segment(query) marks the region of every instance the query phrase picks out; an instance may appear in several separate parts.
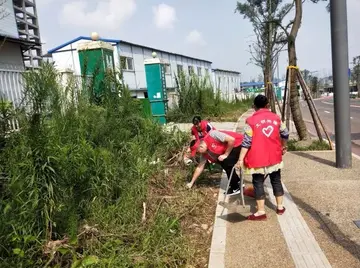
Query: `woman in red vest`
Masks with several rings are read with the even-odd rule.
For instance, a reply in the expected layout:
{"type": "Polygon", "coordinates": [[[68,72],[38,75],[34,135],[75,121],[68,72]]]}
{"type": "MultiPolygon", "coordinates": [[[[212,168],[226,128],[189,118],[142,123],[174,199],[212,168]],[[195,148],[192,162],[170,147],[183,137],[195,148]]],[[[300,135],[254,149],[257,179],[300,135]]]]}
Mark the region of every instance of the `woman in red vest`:
{"type": "MultiPolygon", "coordinates": [[[[238,161],[241,148],[241,145],[243,141],[243,136],[242,134],[230,131],[225,131],[211,130],[201,141],[199,140],[193,143],[191,147],[191,155],[195,156],[196,152],[201,153],[201,159],[199,164],[195,170],[192,178],[191,182],[187,184],[187,188],[191,188],[203,171],[206,163],[208,160],[212,163],[218,162],[225,171],[229,180],[231,173],[232,169],[238,161]]],[[[239,184],[240,180],[236,172],[233,172],[233,177],[232,175],[230,186],[227,193],[229,195],[235,195],[240,193],[240,188],[239,184]]]]}
{"type": "Polygon", "coordinates": [[[254,105],[255,113],[246,120],[245,133],[239,160],[237,166],[244,168],[245,173],[252,174],[252,180],[254,188],[254,193],[257,204],[257,212],[249,216],[247,220],[266,220],[267,218],[264,205],[265,201],[265,196],[264,185],[265,175],[269,174],[274,194],[277,204],[277,214],[282,215],[285,211],[283,204],[283,198],[284,192],[281,180],[281,174],[280,172],[283,167],[282,156],[286,151],[286,145],[289,135],[285,125],[281,121],[278,115],[271,112],[268,108],[268,99],[263,95],[257,95],[254,101],[254,105]]]}
{"type": "MultiPolygon", "coordinates": [[[[194,139],[190,142],[193,144],[197,141],[203,139],[206,134],[211,130],[215,130],[215,129],[209,122],[205,120],[201,120],[200,116],[194,116],[193,121],[192,119],[193,125],[191,129],[191,133],[194,139]]],[[[192,163],[193,161],[191,160],[190,153],[190,147],[184,155],[183,159],[185,164],[188,165],[192,163]]]]}
{"type": "Polygon", "coordinates": [[[193,119],[193,125],[191,129],[191,132],[195,140],[199,140],[205,137],[207,133],[211,130],[215,130],[215,129],[209,122],[205,120],[201,120],[200,116],[195,116],[193,119]]]}

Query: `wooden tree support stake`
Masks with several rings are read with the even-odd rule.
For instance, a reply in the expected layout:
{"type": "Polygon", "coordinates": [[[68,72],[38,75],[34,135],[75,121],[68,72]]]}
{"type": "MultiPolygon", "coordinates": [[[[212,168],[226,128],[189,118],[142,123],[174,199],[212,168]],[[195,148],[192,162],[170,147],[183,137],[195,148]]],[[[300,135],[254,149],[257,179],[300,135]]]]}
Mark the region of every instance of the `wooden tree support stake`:
{"type": "Polygon", "coordinates": [[[266,88],[266,92],[265,94],[269,101],[269,102],[271,109],[272,112],[276,113],[276,109],[275,104],[276,97],[274,98],[273,88],[272,86],[272,82],[267,82],[266,88]]]}
{"type": "Polygon", "coordinates": [[[310,96],[311,97],[307,89],[305,82],[302,77],[299,70],[297,68],[296,71],[297,78],[299,82],[304,95],[304,97],[306,101],[309,108],[310,113],[318,136],[320,142],[324,141],[323,140],[321,131],[315,114],[313,105],[312,104],[310,100],[310,96]]]}
{"type": "Polygon", "coordinates": [[[287,91],[286,102],[286,126],[289,131],[290,131],[290,126],[291,108],[290,104],[291,92],[291,70],[289,67],[288,72],[288,85],[286,87],[287,91]]]}
{"type": "MultiPolygon", "coordinates": [[[[304,86],[303,90],[307,91],[307,94],[309,97],[310,102],[312,105],[313,110],[317,117],[324,132],[329,143],[331,150],[333,150],[333,144],[329,135],[321,119],[315,104],[311,95],[310,91],[307,86],[300,71],[298,69],[297,75],[298,73],[299,81],[303,81],[304,86]]],[[[316,125],[314,121],[315,127],[316,125]]]]}
{"type": "Polygon", "coordinates": [[[290,108],[290,97],[291,93],[290,86],[292,81],[291,80],[292,71],[296,71],[296,77],[300,84],[312,118],[319,140],[323,141],[321,130],[318,123],[320,123],[322,129],[325,134],[330,146],[331,150],[334,150],[333,145],[329,135],[322,121],[318,112],[314,101],[303,77],[298,67],[296,66],[288,66],[286,73],[286,79],[285,83],[284,96],[281,113],[281,118],[282,122],[286,121],[286,126],[289,130],[290,124],[291,111],[290,108]]]}
{"type": "Polygon", "coordinates": [[[285,120],[286,103],[287,99],[287,89],[289,74],[289,69],[287,69],[286,72],[286,76],[284,92],[284,96],[282,106],[281,115],[281,119],[283,123],[285,120]]]}
{"type": "MultiPolygon", "coordinates": [[[[272,82],[268,82],[268,90],[269,96],[271,96],[276,103],[280,112],[281,112],[281,107],[275,93],[274,88],[272,82]]],[[[276,109],[274,106],[275,111],[272,111],[276,113],[276,109]]]]}

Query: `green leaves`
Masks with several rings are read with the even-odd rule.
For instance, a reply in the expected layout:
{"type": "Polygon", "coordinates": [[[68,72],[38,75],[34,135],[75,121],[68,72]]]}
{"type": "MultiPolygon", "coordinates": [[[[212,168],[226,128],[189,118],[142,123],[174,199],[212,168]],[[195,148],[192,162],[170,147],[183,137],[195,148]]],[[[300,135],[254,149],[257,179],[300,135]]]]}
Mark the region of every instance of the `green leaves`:
{"type": "Polygon", "coordinates": [[[108,74],[103,82],[103,93],[98,96],[96,105],[89,96],[91,85],[79,83],[77,78],[70,79],[65,87],[60,81],[59,75],[52,65],[45,64],[37,70],[33,70],[24,74],[25,88],[24,104],[28,104],[27,109],[12,111],[11,104],[5,101],[0,102],[0,113],[13,116],[20,122],[21,128],[16,132],[7,135],[3,132],[5,141],[0,149],[0,211],[4,213],[0,219],[0,234],[2,245],[0,249],[0,267],[3,263],[11,267],[43,267],[45,263],[60,267],[68,267],[71,257],[75,256],[71,267],[90,267],[100,262],[96,251],[106,239],[92,240],[83,234],[79,237],[79,230],[86,220],[91,219],[97,224],[110,225],[116,222],[121,226],[141,222],[141,206],[147,194],[149,181],[171,155],[184,145],[185,135],[164,132],[162,127],[148,118],[144,118],[139,103],[133,100],[127,88],[114,78],[115,74],[108,74]],[[67,241],[62,247],[57,247],[54,254],[46,254],[43,245],[50,241],[63,241],[67,241]],[[157,165],[149,164],[158,157],[162,161],[157,165]],[[65,237],[76,239],[76,245],[63,238],[65,237]]]}
{"type": "Polygon", "coordinates": [[[88,267],[98,263],[99,262],[99,258],[96,256],[86,256],[85,258],[78,260],[76,260],[72,263],[71,268],[79,268],[88,267]]]}
{"type": "Polygon", "coordinates": [[[176,80],[177,82],[178,104],[168,112],[167,116],[169,121],[181,122],[191,122],[193,115],[210,116],[218,116],[223,114],[224,112],[223,102],[220,97],[222,84],[217,83],[214,88],[211,84],[209,76],[199,77],[195,75],[188,77],[180,73],[176,80]]]}
{"type": "Polygon", "coordinates": [[[15,248],[14,250],[13,248],[13,253],[18,256],[22,258],[22,256],[23,258],[25,254],[24,251],[19,248],[15,248]]]}

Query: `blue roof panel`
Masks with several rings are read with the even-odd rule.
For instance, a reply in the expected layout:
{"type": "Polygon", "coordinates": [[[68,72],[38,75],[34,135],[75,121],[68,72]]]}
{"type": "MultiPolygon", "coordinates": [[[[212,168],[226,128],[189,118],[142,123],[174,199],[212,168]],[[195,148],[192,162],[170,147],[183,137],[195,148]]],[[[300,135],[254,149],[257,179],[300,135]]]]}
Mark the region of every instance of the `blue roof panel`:
{"type": "MultiPolygon", "coordinates": [[[[81,40],[89,40],[89,41],[93,40],[89,37],[84,36],[80,36],[67,42],[52,49],[48,50],[49,55],[50,54],[55,53],[59,50],[71,44],[81,40]]],[[[122,40],[113,39],[99,38],[99,41],[101,41],[105,42],[118,44],[122,40]]]]}

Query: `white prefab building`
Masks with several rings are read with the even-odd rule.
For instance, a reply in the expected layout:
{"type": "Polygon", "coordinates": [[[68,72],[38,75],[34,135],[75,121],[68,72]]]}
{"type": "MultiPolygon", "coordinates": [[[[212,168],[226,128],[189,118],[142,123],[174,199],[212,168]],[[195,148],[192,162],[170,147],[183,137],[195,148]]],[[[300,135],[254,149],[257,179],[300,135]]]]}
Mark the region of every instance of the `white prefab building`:
{"type": "MultiPolygon", "coordinates": [[[[41,44],[28,39],[23,38],[19,33],[16,14],[15,15],[16,8],[12,0],[10,1],[0,2],[0,97],[12,102],[15,107],[19,105],[22,98],[22,93],[23,89],[22,84],[22,73],[25,69],[24,56],[28,51],[41,44]]],[[[15,2],[21,2],[20,0],[15,2]]]]}
{"type": "Polygon", "coordinates": [[[234,100],[235,96],[239,91],[241,79],[240,75],[242,74],[239,72],[220,69],[213,69],[212,72],[213,81],[214,85],[213,85],[216,89],[221,91],[221,98],[230,101],[234,100]]]}
{"type": "MultiPolygon", "coordinates": [[[[122,68],[124,81],[129,87],[134,97],[141,98],[146,97],[146,81],[144,60],[152,58],[152,53],[156,52],[158,58],[165,64],[166,85],[169,90],[176,88],[175,77],[181,70],[187,73],[194,73],[200,76],[210,75],[211,67],[212,62],[205,60],[191,57],[161,50],[120,40],[99,38],[100,41],[107,42],[114,46],[114,59],[116,68],[122,68]]],[[[76,48],[81,44],[91,41],[90,37],[81,36],[77,38],[48,51],[47,57],[51,56],[56,68],[61,71],[67,71],[72,70],[74,75],[81,75],[79,56],[76,48]]]]}

